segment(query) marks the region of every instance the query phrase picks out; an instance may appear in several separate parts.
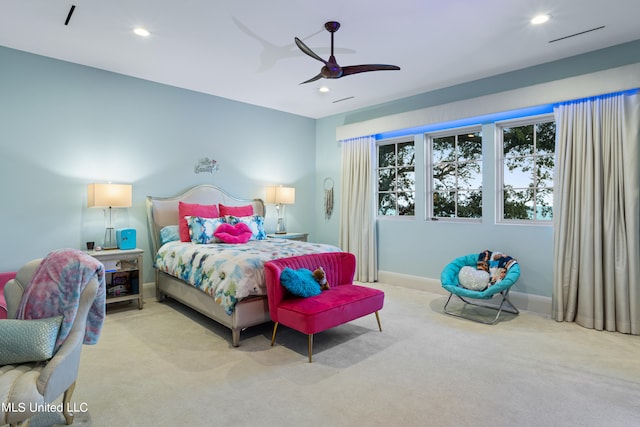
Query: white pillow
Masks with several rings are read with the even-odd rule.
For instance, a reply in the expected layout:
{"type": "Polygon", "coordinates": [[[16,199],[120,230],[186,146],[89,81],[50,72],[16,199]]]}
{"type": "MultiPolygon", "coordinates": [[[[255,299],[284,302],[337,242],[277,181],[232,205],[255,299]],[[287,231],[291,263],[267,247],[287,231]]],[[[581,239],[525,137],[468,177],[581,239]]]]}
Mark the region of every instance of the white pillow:
{"type": "Polygon", "coordinates": [[[489,283],[489,273],[483,270],[479,270],[475,268],[468,266],[464,266],[460,271],[458,277],[461,286],[468,289],[476,291],[481,291],[487,288],[489,283]]]}

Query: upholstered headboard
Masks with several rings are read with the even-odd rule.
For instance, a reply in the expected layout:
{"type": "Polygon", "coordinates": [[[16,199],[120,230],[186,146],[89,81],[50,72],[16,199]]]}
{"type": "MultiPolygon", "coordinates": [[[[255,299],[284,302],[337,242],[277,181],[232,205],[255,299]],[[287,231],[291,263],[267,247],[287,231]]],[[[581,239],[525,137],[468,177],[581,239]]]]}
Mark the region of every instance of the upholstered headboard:
{"type": "Polygon", "coordinates": [[[180,194],[173,197],[160,197],[148,196],[146,200],[148,227],[152,243],[153,257],[157,252],[160,245],[160,230],[167,225],[178,225],[178,208],[179,202],[205,204],[203,205],[223,204],[227,206],[241,206],[251,204],[254,209],[254,214],[265,216],[265,210],[264,202],[260,199],[241,199],[233,196],[216,186],[204,184],[193,187],[180,194]]]}

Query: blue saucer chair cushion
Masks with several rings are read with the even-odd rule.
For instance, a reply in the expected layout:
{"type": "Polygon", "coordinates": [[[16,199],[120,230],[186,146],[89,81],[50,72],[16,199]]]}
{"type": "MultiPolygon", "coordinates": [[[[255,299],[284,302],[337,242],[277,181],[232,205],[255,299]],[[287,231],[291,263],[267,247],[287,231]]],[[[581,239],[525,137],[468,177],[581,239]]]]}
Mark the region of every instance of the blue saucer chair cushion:
{"type": "Polygon", "coordinates": [[[444,268],[441,274],[441,283],[443,288],[452,293],[464,297],[482,299],[491,299],[495,294],[508,289],[517,281],[520,275],[520,268],[517,262],[509,268],[504,279],[482,291],[476,291],[464,288],[460,285],[458,277],[460,270],[465,266],[470,266],[476,268],[479,254],[470,254],[455,259],[444,268]]]}

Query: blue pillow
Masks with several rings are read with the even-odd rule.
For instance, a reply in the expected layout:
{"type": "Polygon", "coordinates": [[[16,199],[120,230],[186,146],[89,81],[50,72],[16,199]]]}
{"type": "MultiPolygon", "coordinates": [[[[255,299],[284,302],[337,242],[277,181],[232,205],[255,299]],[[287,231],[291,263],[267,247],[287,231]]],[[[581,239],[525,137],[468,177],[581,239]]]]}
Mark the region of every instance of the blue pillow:
{"type": "Polygon", "coordinates": [[[296,270],[287,267],[282,270],[280,278],[281,283],[288,291],[297,296],[304,297],[308,297],[317,295],[321,293],[320,285],[313,276],[312,272],[308,269],[303,268],[296,270]]]}
{"type": "Polygon", "coordinates": [[[179,230],[178,225],[171,225],[163,227],[160,231],[161,240],[160,244],[163,245],[168,242],[175,241],[179,241],[180,239],[179,230]]]}
{"type": "Polygon", "coordinates": [[[56,342],[63,316],[50,317],[52,318],[27,320],[9,319],[0,320],[0,365],[15,364],[48,360],[52,357],[54,348],[56,342]]]}

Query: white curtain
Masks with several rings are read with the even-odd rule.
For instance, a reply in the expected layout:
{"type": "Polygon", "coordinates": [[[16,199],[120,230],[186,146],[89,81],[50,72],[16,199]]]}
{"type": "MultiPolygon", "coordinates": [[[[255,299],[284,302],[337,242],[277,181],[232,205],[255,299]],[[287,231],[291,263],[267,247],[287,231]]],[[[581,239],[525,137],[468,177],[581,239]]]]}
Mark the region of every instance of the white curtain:
{"type": "Polygon", "coordinates": [[[640,95],[636,92],[603,96],[559,105],[554,110],[556,122],[556,160],[554,202],[554,285],[552,301],[552,315],[555,320],[574,322],[588,328],[640,335],[640,222],[639,193],[640,95]]]}
{"type": "Polygon", "coordinates": [[[355,279],[362,282],[373,282],[377,280],[377,243],[375,223],[375,204],[373,200],[373,163],[375,148],[375,138],[371,136],[342,140],[342,166],[339,240],[341,249],[354,254],[357,260],[355,279]]]}

